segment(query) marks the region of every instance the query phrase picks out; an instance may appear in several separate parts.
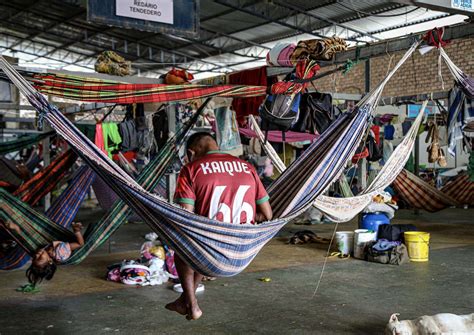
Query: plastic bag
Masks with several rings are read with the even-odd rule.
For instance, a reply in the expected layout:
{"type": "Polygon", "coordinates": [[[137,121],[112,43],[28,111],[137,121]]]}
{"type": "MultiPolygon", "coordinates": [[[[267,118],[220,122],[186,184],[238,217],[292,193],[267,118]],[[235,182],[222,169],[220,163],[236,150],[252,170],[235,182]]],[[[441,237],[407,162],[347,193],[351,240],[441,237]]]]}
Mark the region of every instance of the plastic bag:
{"type": "Polygon", "coordinates": [[[234,112],[228,107],[220,107],[215,110],[216,120],[216,139],[219,147],[221,151],[224,151],[235,156],[239,156],[243,154],[243,148],[241,143],[238,125],[234,112]]]}
{"type": "Polygon", "coordinates": [[[148,279],[150,285],[154,286],[155,285],[159,285],[163,283],[168,281],[169,277],[169,275],[165,270],[165,264],[164,260],[157,258],[153,258],[148,262],[148,266],[150,271],[150,275],[148,279]]]}

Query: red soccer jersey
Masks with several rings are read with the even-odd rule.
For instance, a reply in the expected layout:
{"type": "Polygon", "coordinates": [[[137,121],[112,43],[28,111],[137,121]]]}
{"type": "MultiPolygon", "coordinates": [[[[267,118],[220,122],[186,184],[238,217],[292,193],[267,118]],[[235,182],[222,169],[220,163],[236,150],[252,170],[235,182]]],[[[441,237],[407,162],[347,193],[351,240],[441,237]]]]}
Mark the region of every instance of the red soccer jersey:
{"type": "Polygon", "coordinates": [[[204,216],[224,222],[235,223],[255,223],[256,206],[269,200],[267,193],[252,165],[242,160],[227,154],[216,151],[211,151],[203,157],[183,167],[179,175],[174,199],[177,203],[194,205],[195,213],[204,216]]]}

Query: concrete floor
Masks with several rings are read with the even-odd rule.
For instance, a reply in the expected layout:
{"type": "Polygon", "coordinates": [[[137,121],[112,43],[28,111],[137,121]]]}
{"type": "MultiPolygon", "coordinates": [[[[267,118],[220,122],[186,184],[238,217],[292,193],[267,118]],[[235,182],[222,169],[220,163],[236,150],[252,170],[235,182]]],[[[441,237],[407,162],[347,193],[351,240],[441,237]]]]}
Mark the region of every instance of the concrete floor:
{"type": "MultiPolygon", "coordinates": [[[[188,322],[181,316],[164,309],[164,305],[178,297],[171,289],[171,284],[152,287],[132,287],[104,281],[106,266],[125,258],[136,258],[145,233],[149,231],[146,225],[138,223],[124,225],[113,238],[110,245],[106,244],[80,265],[60,268],[53,281],[41,284],[41,292],[36,294],[15,293],[15,288],[25,283],[24,270],[0,272],[0,334],[105,334],[109,333],[170,334],[192,333],[197,334],[286,333],[353,334],[381,334],[392,313],[400,313],[401,320],[444,312],[466,314],[474,312],[474,210],[449,209],[438,213],[414,215],[412,211],[398,211],[395,223],[414,223],[421,229],[432,233],[430,259],[429,263],[412,263],[401,266],[380,265],[353,259],[329,258],[318,293],[313,297],[328,245],[313,244],[298,246],[284,244],[294,232],[308,228],[323,236],[331,236],[334,225],[321,225],[305,226],[289,225],[265,247],[246,271],[236,277],[220,279],[206,284],[206,291],[200,295],[200,303],[205,315],[198,321],[188,322]],[[271,282],[261,282],[260,277],[271,277],[271,282]]],[[[79,213],[83,222],[102,214],[89,210],[79,213]]],[[[354,229],[356,222],[339,225],[339,230],[354,229]]]]}

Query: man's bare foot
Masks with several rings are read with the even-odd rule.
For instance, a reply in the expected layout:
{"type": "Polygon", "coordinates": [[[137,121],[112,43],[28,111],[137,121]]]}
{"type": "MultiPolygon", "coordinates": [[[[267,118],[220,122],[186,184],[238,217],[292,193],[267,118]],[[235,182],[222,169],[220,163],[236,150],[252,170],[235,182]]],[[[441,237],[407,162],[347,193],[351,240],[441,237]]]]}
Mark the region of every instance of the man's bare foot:
{"type": "Polygon", "coordinates": [[[187,309],[187,314],[186,319],[191,321],[199,319],[202,315],[203,313],[200,309],[197,303],[197,302],[191,306],[188,306],[187,309]]]}
{"type": "Polygon", "coordinates": [[[174,311],[182,315],[188,315],[186,305],[182,296],[175,301],[166,305],[165,304],[165,308],[169,310],[174,311]]]}

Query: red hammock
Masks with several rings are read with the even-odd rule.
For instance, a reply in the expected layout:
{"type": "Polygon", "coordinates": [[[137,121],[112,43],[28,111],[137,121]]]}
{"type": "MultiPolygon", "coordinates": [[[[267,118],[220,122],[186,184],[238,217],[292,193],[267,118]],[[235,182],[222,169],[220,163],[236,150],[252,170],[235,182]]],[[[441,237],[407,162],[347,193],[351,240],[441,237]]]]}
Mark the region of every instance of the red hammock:
{"type": "Polygon", "coordinates": [[[19,187],[13,194],[31,206],[33,206],[47,194],[50,193],[63,178],[67,172],[72,166],[77,158],[77,156],[71,149],[59,155],[45,168],[37,173],[30,179],[19,187]]]}

